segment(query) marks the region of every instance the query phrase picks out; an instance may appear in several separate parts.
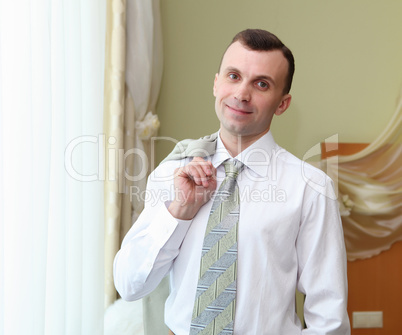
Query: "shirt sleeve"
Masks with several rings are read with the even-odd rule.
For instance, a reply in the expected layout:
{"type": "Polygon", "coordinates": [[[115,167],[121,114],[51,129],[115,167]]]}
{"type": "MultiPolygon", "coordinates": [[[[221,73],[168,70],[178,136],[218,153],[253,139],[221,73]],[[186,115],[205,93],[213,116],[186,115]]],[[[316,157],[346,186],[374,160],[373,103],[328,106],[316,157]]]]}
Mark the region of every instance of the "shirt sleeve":
{"type": "Polygon", "coordinates": [[[302,216],[302,220],[296,246],[298,255],[299,268],[298,273],[298,290],[306,295],[304,313],[307,328],[301,332],[305,335],[334,334],[350,335],[350,326],[347,311],[347,289],[346,254],[342,227],[337,200],[327,194],[334,194],[332,181],[327,176],[326,183],[331,192],[316,192],[309,202],[304,205],[302,216]]]}
{"type": "MultiPolygon", "coordinates": [[[[131,228],[123,240],[121,248],[115,257],[114,262],[114,280],[115,286],[121,297],[126,300],[136,300],[145,296],[157,287],[161,280],[166,276],[179,252],[180,247],[190,225],[192,220],[178,220],[171,215],[167,208],[171,201],[160,202],[154,197],[149,197],[152,201],[147,202],[143,211],[135,223],[131,228]]],[[[148,182],[147,193],[162,194],[152,183],[148,182]]]]}

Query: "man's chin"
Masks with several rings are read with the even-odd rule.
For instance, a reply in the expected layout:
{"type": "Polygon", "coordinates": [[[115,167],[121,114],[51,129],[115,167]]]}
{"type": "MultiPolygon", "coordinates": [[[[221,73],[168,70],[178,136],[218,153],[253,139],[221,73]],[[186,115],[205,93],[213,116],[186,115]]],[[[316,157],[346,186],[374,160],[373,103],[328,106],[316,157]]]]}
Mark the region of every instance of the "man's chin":
{"type": "Polygon", "coordinates": [[[249,136],[250,134],[247,128],[247,127],[236,125],[231,125],[224,127],[221,124],[221,134],[222,132],[225,134],[235,137],[242,137],[249,136]]]}
{"type": "Polygon", "coordinates": [[[256,140],[261,137],[269,131],[269,127],[260,131],[251,131],[248,127],[244,126],[234,125],[226,125],[226,127],[223,127],[221,123],[220,133],[225,137],[225,136],[229,136],[233,138],[235,137],[242,138],[253,141],[254,140],[256,140]]]}

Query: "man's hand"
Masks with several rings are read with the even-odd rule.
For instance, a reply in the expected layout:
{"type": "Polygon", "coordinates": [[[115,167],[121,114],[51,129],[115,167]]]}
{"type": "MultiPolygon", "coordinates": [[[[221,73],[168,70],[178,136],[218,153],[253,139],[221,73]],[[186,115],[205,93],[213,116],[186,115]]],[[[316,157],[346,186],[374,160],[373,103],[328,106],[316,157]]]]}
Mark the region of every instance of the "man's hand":
{"type": "Polygon", "coordinates": [[[188,220],[193,218],[199,210],[211,197],[216,188],[216,170],[210,161],[206,161],[199,157],[195,157],[190,163],[183,167],[175,170],[174,186],[176,193],[174,201],[170,205],[168,209],[171,214],[177,219],[188,220]]]}

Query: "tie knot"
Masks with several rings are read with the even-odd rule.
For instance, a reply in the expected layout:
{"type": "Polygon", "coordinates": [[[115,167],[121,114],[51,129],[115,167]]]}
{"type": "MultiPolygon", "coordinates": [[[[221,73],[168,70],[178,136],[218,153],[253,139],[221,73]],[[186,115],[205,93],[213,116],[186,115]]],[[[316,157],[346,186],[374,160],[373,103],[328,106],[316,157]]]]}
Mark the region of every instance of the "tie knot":
{"type": "Polygon", "coordinates": [[[237,160],[232,160],[234,161],[227,161],[222,164],[224,164],[226,177],[230,177],[234,179],[236,179],[238,175],[244,167],[244,164],[241,162],[237,160]]]}

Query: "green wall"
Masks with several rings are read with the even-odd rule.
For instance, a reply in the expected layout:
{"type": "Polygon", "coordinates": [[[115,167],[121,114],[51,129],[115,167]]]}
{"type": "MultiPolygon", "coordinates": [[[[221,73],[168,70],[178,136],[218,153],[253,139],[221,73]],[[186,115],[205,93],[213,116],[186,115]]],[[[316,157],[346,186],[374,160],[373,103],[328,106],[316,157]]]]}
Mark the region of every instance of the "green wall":
{"type": "MultiPolygon", "coordinates": [[[[222,55],[229,42],[238,31],[248,28],[262,28],[274,33],[293,51],[296,61],[296,71],[292,90],[293,100],[290,108],[281,116],[275,117],[271,128],[277,142],[301,159],[309,149],[326,138],[337,134],[340,142],[371,142],[384,129],[396,107],[396,101],[402,85],[402,0],[375,1],[371,0],[214,0],[161,0],[162,23],[164,47],[164,71],[161,92],[157,107],[157,113],[161,122],[159,135],[177,139],[196,138],[215,131],[219,126],[214,110],[214,98],[212,94],[213,81],[222,55]]],[[[173,141],[159,140],[156,147],[156,160],[160,161],[173,147],[173,141]]]]}

